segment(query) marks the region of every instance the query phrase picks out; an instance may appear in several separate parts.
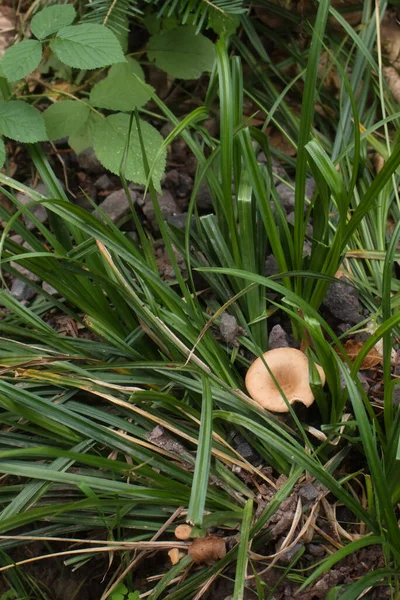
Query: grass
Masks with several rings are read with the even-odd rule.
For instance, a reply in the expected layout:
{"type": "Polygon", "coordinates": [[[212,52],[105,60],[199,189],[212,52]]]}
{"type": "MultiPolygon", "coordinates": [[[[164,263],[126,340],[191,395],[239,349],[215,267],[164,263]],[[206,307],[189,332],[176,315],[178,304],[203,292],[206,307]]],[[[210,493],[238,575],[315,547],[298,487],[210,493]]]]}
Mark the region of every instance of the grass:
{"type": "MultiPolygon", "coordinates": [[[[99,553],[114,555],[117,548],[119,560],[102,600],[110,596],[122,578],[127,581],[138,560],[131,552],[165,551],[176,524],[189,520],[199,536],[211,527],[241,532],[226,556],[213,565],[194,569],[189,555],[158,579],[147,597],[171,600],[199,598],[216,578],[236,571],[233,598],[239,600],[249,591],[249,563],[256,580],[254,598],[272,598],[273,592],[259,573],[304,538],[317,509],[337,503],[351,511],[352,525],[340,523],[326,513],[337,533],[328,555],[308,573],[304,569],[300,550],[282,576],[305,589],[344,558],[369,546],[381,546],[385,567],[331,591],[330,598],[356,599],[368,588],[385,584],[394,600],[399,594],[400,542],[396,509],[400,499],[398,448],[400,416],[393,399],[396,380],[391,378],[390,351],[399,330],[399,285],[393,276],[400,226],[388,237],[387,218],[398,220],[399,208],[397,192],[400,151],[396,144],[398,113],[383,82],[373,70],[377,29],[373,2],[364,3],[364,26],[351,31],[326,0],[320,1],[317,19],[303,24],[313,43],[302,48],[284,38],[285,61],[298,66],[302,74],[293,78],[279,63],[266,69],[272,62],[261,41],[267,27],[243,17],[244,38],[218,42],[216,64],[204,105],[180,121],[155,94],[158,110],[175,128],[164,144],[181,135],[199,164],[185,233],[165,223],[150,185],[157,221],[177,280],[167,283],[160,277],[146,233],[138,226],[141,243],[137,245],[106,218],[93,215],[68,201],[40,146],[29,147],[31,161],[50,193],[46,199],[7,175],[0,174],[1,191],[19,208],[14,217],[0,207],[0,218],[7,223],[0,242],[2,276],[15,273],[16,261],[58,290],[57,299],[36,286],[38,295],[28,307],[18,303],[4,287],[1,293],[0,470],[4,480],[0,490],[0,571],[12,589],[24,588],[24,564],[15,570],[10,555],[20,546],[40,537],[51,545],[58,538],[80,541],[64,545],[66,566],[77,570],[99,553]],[[292,409],[287,421],[261,410],[245,393],[243,378],[252,358],[267,350],[268,317],[274,310],[285,314],[299,343],[304,342],[308,356],[323,367],[328,377],[324,390],[315,380],[316,409],[302,418],[292,409]],[[339,267],[343,266],[376,327],[354,363],[342,361],[335,350],[343,344],[318,311],[339,267]],[[269,522],[284,501],[310,478],[323,486],[313,506],[298,504],[298,527],[289,532],[278,558],[264,556],[271,533],[269,522]],[[368,397],[356,376],[363,360],[379,339],[383,339],[384,401],[379,403],[368,397]],[[271,147],[266,127],[256,128],[242,119],[244,98],[253,98],[272,124],[286,132],[297,148],[296,161],[271,147]],[[288,224],[276,191],[271,160],[273,154],[286,161],[288,172],[296,166],[295,225],[288,224]],[[14,192],[22,190],[49,210],[49,226],[36,222],[40,235],[32,234],[18,217],[32,208],[19,206],[14,192]],[[243,353],[216,340],[212,326],[224,311],[234,315],[245,333],[239,340],[243,353]],[[339,99],[331,96],[318,72],[320,53],[326,48],[342,82],[339,99]],[[378,175],[372,172],[368,152],[381,115],[388,160],[378,175]],[[240,432],[273,471],[273,478],[240,456],[232,443],[233,432],[240,432]],[[49,311],[54,309],[93,334],[85,338],[62,335],[48,324],[49,311]],[[214,214],[198,216],[195,196],[203,179],[208,184],[214,203],[214,214]],[[220,142],[210,137],[202,125],[202,118],[220,104],[220,142]],[[326,28],[329,12],[337,16],[345,29],[345,38],[326,28]],[[266,252],[274,254],[280,274],[265,278],[266,252]],[[305,199],[305,181],[312,174],[317,186],[312,200],[305,199]],[[310,255],[302,253],[310,216],[313,221],[310,255]],[[186,280],[179,270],[173,247],[184,255],[188,272],[186,280]],[[260,503],[257,486],[264,484],[275,494],[265,503],[260,503]],[[315,104],[335,110],[336,122],[315,112],[315,104]],[[302,94],[301,115],[293,114],[288,100],[302,94]],[[245,63],[259,67],[244,81],[239,53],[245,63]],[[199,294],[195,283],[201,273],[210,294],[199,294]],[[13,231],[31,246],[31,251],[10,239],[13,231]],[[258,149],[265,152],[267,164],[257,162],[258,149]],[[286,477],[283,487],[274,485],[279,474],[286,477]],[[366,79],[362,91],[356,87],[362,76],[366,79]],[[162,427],[161,436],[153,436],[156,426],[162,427]]],[[[294,17],[282,7],[262,3],[291,21],[294,17]]],[[[331,543],[322,529],[314,532],[315,543],[331,543]]],[[[44,592],[31,589],[32,597],[46,597],[44,592]]]]}

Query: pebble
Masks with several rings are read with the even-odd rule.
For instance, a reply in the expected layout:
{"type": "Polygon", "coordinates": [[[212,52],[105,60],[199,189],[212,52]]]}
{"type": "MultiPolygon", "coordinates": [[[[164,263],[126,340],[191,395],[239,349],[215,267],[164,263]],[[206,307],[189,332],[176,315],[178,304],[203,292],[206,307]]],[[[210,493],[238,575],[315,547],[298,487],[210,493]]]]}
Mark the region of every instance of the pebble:
{"type": "Polygon", "coordinates": [[[299,495],[303,500],[307,502],[311,502],[313,501],[318,497],[319,493],[318,489],[311,483],[306,483],[300,487],[299,491],[299,495]]]}
{"type": "Polygon", "coordinates": [[[93,174],[100,174],[104,172],[104,167],[98,159],[93,149],[92,148],[88,148],[78,155],[78,163],[80,168],[85,170],[93,174]]]}
{"type": "MultiPolygon", "coordinates": [[[[163,190],[162,194],[158,197],[158,201],[160,209],[162,214],[165,219],[180,213],[181,212],[177,203],[171,192],[167,190],[163,190]]],[[[154,230],[158,231],[158,226],[153,206],[152,200],[150,194],[146,194],[145,201],[143,207],[143,212],[146,218],[150,223],[154,230]]]]}
{"type": "Polygon", "coordinates": [[[11,285],[11,294],[19,301],[27,301],[31,299],[31,298],[35,296],[36,292],[30,285],[16,278],[11,285]]]}
{"type": "MultiPolygon", "coordinates": [[[[16,194],[16,198],[21,204],[26,205],[30,204],[29,210],[41,223],[45,223],[47,219],[47,212],[45,208],[42,204],[38,202],[34,204],[33,203],[32,199],[27,196],[24,192],[19,192],[16,194]]],[[[34,189],[34,191],[44,196],[50,196],[47,188],[43,183],[39,182],[34,189]]],[[[31,219],[27,216],[28,212],[23,214],[23,219],[26,226],[29,230],[33,230],[35,227],[35,225],[31,219]]],[[[33,182],[27,181],[25,185],[31,186],[33,182]]]]}
{"type": "Polygon", "coordinates": [[[239,327],[237,321],[235,317],[224,312],[221,317],[219,328],[222,340],[227,344],[231,344],[235,342],[237,334],[239,333],[239,327]]]}
{"type": "Polygon", "coordinates": [[[331,284],[323,301],[323,305],[329,310],[332,315],[341,322],[345,322],[353,325],[358,323],[362,320],[362,316],[360,314],[360,307],[357,290],[351,286],[341,281],[337,281],[339,282],[331,284]]]}
{"type": "Polygon", "coordinates": [[[211,209],[213,205],[212,201],[212,197],[208,187],[207,183],[203,180],[200,185],[196,195],[196,203],[198,208],[202,210],[207,210],[211,209]]]}
{"type": "Polygon", "coordinates": [[[268,346],[269,350],[286,347],[289,347],[288,337],[285,331],[280,324],[276,324],[278,325],[273,326],[270,332],[268,342],[268,346]]]}
{"type": "Polygon", "coordinates": [[[111,189],[114,187],[114,183],[111,179],[107,174],[102,174],[94,183],[95,188],[100,191],[106,191],[111,189]]]}
{"type": "Polygon", "coordinates": [[[277,274],[279,273],[279,269],[275,258],[273,254],[271,254],[267,256],[265,264],[265,274],[267,277],[273,275],[277,274]]]}
{"type": "Polygon", "coordinates": [[[42,284],[42,289],[50,295],[54,296],[59,294],[58,290],[46,282],[44,280],[42,284]]]}
{"type": "MultiPolygon", "coordinates": [[[[113,223],[117,223],[122,218],[129,214],[130,209],[130,205],[123,188],[114,192],[107,196],[103,202],[99,205],[99,209],[100,209],[111,219],[113,223]]],[[[130,196],[133,204],[136,199],[136,194],[133,190],[129,190],[130,196]]],[[[94,213],[98,212],[95,209],[94,213]]]]}

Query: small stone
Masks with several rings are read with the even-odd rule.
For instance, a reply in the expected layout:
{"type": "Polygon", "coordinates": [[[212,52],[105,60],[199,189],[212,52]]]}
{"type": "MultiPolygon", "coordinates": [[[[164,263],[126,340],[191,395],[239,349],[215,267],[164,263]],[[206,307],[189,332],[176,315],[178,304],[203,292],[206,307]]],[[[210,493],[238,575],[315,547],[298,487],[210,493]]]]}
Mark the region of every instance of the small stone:
{"type": "Polygon", "coordinates": [[[164,139],[174,130],[174,125],[168,122],[161,127],[160,132],[160,133],[164,139]]]}
{"type": "MultiPolygon", "coordinates": [[[[45,223],[47,219],[47,212],[44,206],[39,202],[35,202],[30,198],[23,192],[19,192],[16,194],[16,198],[22,205],[30,205],[29,210],[41,223],[45,223]]],[[[34,191],[44,196],[48,197],[49,193],[46,186],[41,182],[36,185],[34,191]]],[[[23,213],[23,219],[27,228],[32,231],[36,227],[32,220],[27,216],[29,212],[23,213]]],[[[30,180],[24,183],[29,186],[33,184],[30,180]]]]}
{"type": "Polygon", "coordinates": [[[282,325],[276,324],[278,325],[273,326],[269,335],[268,346],[270,350],[276,349],[278,348],[289,347],[288,337],[285,331],[281,326],[282,325]]]}
{"type": "Polygon", "coordinates": [[[320,545],[314,544],[308,544],[307,549],[309,553],[313,556],[317,557],[321,557],[325,555],[326,551],[324,547],[320,545]]]}
{"type": "Polygon", "coordinates": [[[78,163],[80,168],[85,170],[94,174],[100,174],[104,172],[104,167],[98,159],[93,149],[92,148],[88,148],[78,155],[78,163]]]}
{"type": "Polygon", "coordinates": [[[289,213],[294,211],[295,201],[295,192],[285,184],[279,183],[276,187],[276,191],[283,206],[286,212],[289,213]]]}
{"type": "Polygon", "coordinates": [[[275,258],[273,254],[271,254],[267,256],[265,264],[265,274],[267,277],[273,275],[277,274],[279,273],[279,269],[275,258]]]}
{"type": "Polygon", "coordinates": [[[292,560],[299,550],[303,547],[302,543],[298,542],[291,548],[287,550],[287,551],[280,555],[280,561],[281,561],[288,564],[292,560]]]}
{"type": "Polygon", "coordinates": [[[19,301],[27,301],[36,295],[36,291],[28,284],[18,279],[15,279],[12,284],[11,289],[11,294],[19,301]]]}
{"type": "MultiPolygon", "coordinates": [[[[105,200],[99,205],[99,209],[109,216],[109,218],[115,223],[119,221],[124,217],[129,214],[130,208],[130,204],[126,196],[124,189],[121,189],[114,192],[107,196],[105,200]]],[[[136,198],[136,193],[130,190],[129,190],[132,203],[134,203],[136,198]]],[[[98,213],[95,209],[94,213],[98,213]]]]}
{"type": "Polygon", "coordinates": [[[323,301],[323,305],[329,310],[332,315],[341,322],[345,322],[352,325],[357,324],[362,320],[362,316],[360,314],[360,307],[357,290],[342,281],[339,281],[331,284],[323,301]]]}
{"type": "Polygon", "coordinates": [[[312,178],[307,178],[306,181],[305,193],[305,197],[309,200],[311,200],[314,194],[315,190],[315,180],[312,178]]]}
{"type": "MultiPolygon", "coordinates": [[[[180,213],[181,212],[171,192],[167,190],[163,190],[162,195],[158,197],[158,201],[161,212],[164,218],[168,218],[169,217],[180,213]]],[[[143,207],[143,212],[146,218],[152,226],[154,230],[158,231],[158,226],[153,206],[152,200],[150,194],[147,194],[145,200],[143,207]]]]}
{"type": "Polygon", "coordinates": [[[207,210],[211,209],[213,205],[212,201],[212,197],[208,187],[207,183],[203,180],[200,185],[196,195],[196,203],[198,208],[202,210],[207,210]]]}
{"type": "Polygon", "coordinates": [[[318,497],[319,493],[318,489],[311,483],[307,483],[303,485],[302,485],[299,490],[299,494],[302,499],[307,502],[311,502],[313,501],[318,497]]]}
{"type": "MultiPolygon", "coordinates": [[[[187,222],[188,214],[187,212],[184,213],[175,215],[171,215],[167,217],[167,222],[178,229],[184,231],[186,227],[187,222]]],[[[191,218],[191,228],[193,229],[195,226],[195,219],[193,215],[191,218]]]]}
{"type": "Polygon", "coordinates": [[[231,344],[235,342],[237,335],[239,331],[239,327],[235,317],[227,313],[223,313],[220,322],[219,328],[222,340],[227,344],[231,344]]]}
{"type": "MultiPolygon", "coordinates": [[[[356,374],[359,381],[360,381],[363,387],[365,392],[368,393],[370,390],[370,385],[368,381],[366,376],[362,373],[360,372],[356,374]]],[[[341,390],[345,390],[347,388],[347,384],[341,371],[340,370],[339,377],[341,390]]],[[[350,372],[350,368],[346,365],[344,365],[344,367],[349,374],[350,372]]]]}
{"type": "Polygon", "coordinates": [[[178,197],[183,198],[189,196],[193,188],[193,179],[187,174],[183,172],[179,172],[179,182],[176,191],[178,197]]]}
{"type": "Polygon", "coordinates": [[[111,189],[114,187],[114,183],[111,179],[107,174],[102,174],[94,183],[94,185],[98,191],[106,191],[111,189]]]}
{"type": "Polygon", "coordinates": [[[43,281],[42,285],[42,289],[47,293],[52,296],[59,295],[59,291],[49,284],[47,282],[43,281]]]}
{"type": "Polygon", "coordinates": [[[168,187],[171,187],[171,185],[176,188],[179,184],[179,180],[180,176],[179,175],[179,171],[176,169],[170,169],[165,175],[165,182],[168,187]]]}

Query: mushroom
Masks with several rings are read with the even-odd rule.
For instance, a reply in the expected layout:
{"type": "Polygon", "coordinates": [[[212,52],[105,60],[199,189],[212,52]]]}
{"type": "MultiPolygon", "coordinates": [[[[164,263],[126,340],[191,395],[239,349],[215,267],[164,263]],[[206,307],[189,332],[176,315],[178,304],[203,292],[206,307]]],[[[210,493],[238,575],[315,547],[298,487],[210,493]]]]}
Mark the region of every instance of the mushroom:
{"type": "Polygon", "coordinates": [[[191,526],[186,524],[181,524],[183,525],[178,525],[175,529],[175,537],[180,540],[189,540],[191,536],[192,528],[191,526]]]}
{"type": "MultiPolygon", "coordinates": [[[[288,407],[265,365],[267,364],[283,392],[289,404],[297,401],[309,406],[314,402],[314,396],[309,384],[309,362],[307,356],[299,350],[285,347],[272,350],[265,353],[252,364],[247,373],[245,381],[246,387],[250,396],[263,407],[274,412],[289,412],[288,407]]],[[[315,365],[318,371],[323,386],[325,382],[325,374],[321,366],[315,365]]]]}

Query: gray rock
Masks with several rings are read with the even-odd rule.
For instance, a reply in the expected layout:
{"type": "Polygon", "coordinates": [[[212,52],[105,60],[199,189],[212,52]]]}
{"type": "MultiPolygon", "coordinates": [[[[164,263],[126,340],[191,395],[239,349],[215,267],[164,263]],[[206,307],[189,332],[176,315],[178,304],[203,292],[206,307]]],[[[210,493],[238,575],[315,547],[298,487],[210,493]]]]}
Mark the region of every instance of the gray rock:
{"type": "Polygon", "coordinates": [[[58,290],[46,282],[44,280],[42,284],[42,289],[50,295],[54,296],[59,294],[58,290]]]}
{"type": "Polygon", "coordinates": [[[339,282],[331,284],[323,301],[323,305],[329,310],[332,315],[341,322],[349,323],[352,325],[359,323],[362,319],[360,312],[360,306],[358,298],[358,293],[356,289],[342,281],[337,281],[339,282]]]}
{"type": "Polygon", "coordinates": [[[286,185],[280,182],[276,187],[276,191],[283,206],[286,212],[289,213],[294,211],[295,201],[295,192],[286,185]]]}
{"type": "Polygon", "coordinates": [[[303,546],[303,544],[299,542],[285,552],[280,555],[280,561],[285,563],[287,564],[291,562],[291,561],[297,553],[303,546]]]}
{"type": "MultiPolygon", "coordinates": [[[[287,222],[293,225],[294,226],[295,217],[295,213],[294,212],[290,212],[287,216],[287,222]]],[[[306,234],[311,237],[312,237],[313,233],[313,228],[311,224],[312,223],[307,223],[306,228],[306,234]]]]}
{"type": "Polygon", "coordinates": [[[114,183],[111,179],[107,174],[102,174],[94,183],[94,185],[97,190],[104,191],[112,189],[114,187],[114,183]]]}
{"type": "Polygon", "coordinates": [[[282,325],[276,324],[278,325],[273,326],[269,335],[268,346],[269,350],[286,347],[289,347],[288,337],[285,331],[281,326],[282,325]]]}
{"type": "Polygon", "coordinates": [[[179,172],[179,180],[178,185],[176,189],[177,196],[181,198],[183,198],[189,196],[192,190],[193,186],[193,179],[187,174],[183,172],[179,172]]]}
{"type": "Polygon", "coordinates": [[[203,180],[199,187],[196,198],[197,207],[202,210],[207,210],[211,209],[213,205],[212,202],[212,197],[208,187],[207,183],[203,180]]]}
{"type": "Polygon", "coordinates": [[[174,126],[171,123],[167,122],[161,127],[160,132],[160,133],[164,139],[165,138],[174,130],[174,126]]]}
{"type": "Polygon", "coordinates": [[[321,545],[313,544],[308,544],[307,549],[309,553],[313,556],[320,557],[324,556],[326,552],[325,548],[321,545]]]}
{"type": "MultiPolygon", "coordinates": [[[[26,268],[18,261],[11,261],[10,266],[12,267],[19,273],[28,279],[32,281],[36,282],[40,281],[40,277],[30,271],[26,268]]],[[[26,242],[23,242],[22,245],[26,250],[31,251],[33,250],[31,246],[26,242]]]]}
{"type": "MultiPolygon", "coordinates": [[[[158,201],[161,212],[164,218],[168,218],[181,212],[177,203],[175,199],[171,193],[167,190],[163,190],[163,193],[158,197],[158,201]]],[[[152,200],[150,194],[147,194],[145,200],[143,207],[143,212],[146,218],[150,223],[154,230],[158,231],[158,226],[153,206],[152,200]]]]}
{"type": "Polygon", "coordinates": [[[36,291],[28,284],[18,279],[15,279],[12,284],[11,289],[11,294],[19,301],[27,301],[36,295],[36,291]]]}
{"type": "MultiPolygon", "coordinates": [[[[363,387],[365,392],[368,393],[370,390],[370,385],[368,381],[366,376],[362,373],[360,371],[357,375],[358,379],[361,383],[363,387]]],[[[347,385],[347,384],[341,371],[340,372],[339,377],[341,390],[342,390],[346,389],[347,385]]],[[[349,374],[350,372],[350,368],[346,365],[344,365],[344,367],[349,374]]]]}
{"type": "MultiPolygon", "coordinates": [[[[30,204],[29,210],[41,223],[45,223],[47,219],[47,212],[44,206],[39,202],[33,203],[32,199],[22,192],[18,192],[15,198],[25,206],[30,204]]],[[[40,182],[34,187],[35,192],[47,197],[49,193],[46,186],[40,182]]],[[[33,230],[35,227],[35,225],[31,219],[26,215],[29,213],[25,213],[23,216],[24,223],[29,230],[33,230]]],[[[29,186],[33,183],[29,181],[24,183],[29,186]]]]}
{"type": "MultiPolygon", "coordinates": [[[[114,192],[107,196],[103,202],[99,205],[99,209],[106,213],[113,223],[117,223],[122,218],[129,214],[130,208],[130,204],[123,189],[121,189],[114,192]]],[[[133,190],[129,190],[132,203],[134,203],[136,199],[136,194],[133,190]]],[[[98,212],[95,209],[94,213],[98,212]]]]}
{"type": "Polygon", "coordinates": [[[305,195],[308,200],[311,200],[314,194],[315,190],[315,181],[314,179],[309,177],[306,180],[305,195]]]}
{"type": "Polygon", "coordinates": [[[279,269],[275,258],[273,254],[271,254],[267,256],[265,264],[265,274],[267,277],[273,275],[277,274],[279,273],[279,269]]]}
{"type": "Polygon", "coordinates": [[[78,163],[80,168],[89,172],[93,174],[100,174],[104,172],[104,168],[98,159],[93,149],[92,148],[88,148],[78,155],[78,163]]]}
{"type": "Polygon", "coordinates": [[[306,483],[300,487],[299,491],[299,495],[302,499],[303,500],[307,502],[311,502],[313,501],[318,497],[319,493],[318,489],[311,483],[306,483]]]}
{"type": "MultiPolygon", "coordinates": [[[[167,217],[167,222],[169,223],[178,229],[184,231],[186,227],[187,222],[188,214],[187,212],[184,213],[175,215],[171,215],[167,217]]],[[[191,228],[195,228],[195,219],[193,215],[191,218],[191,228]]]]}
{"type": "Polygon", "coordinates": [[[224,312],[221,317],[219,328],[222,340],[227,344],[231,344],[235,342],[237,336],[240,329],[238,325],[235,317],[224,312]]]}

